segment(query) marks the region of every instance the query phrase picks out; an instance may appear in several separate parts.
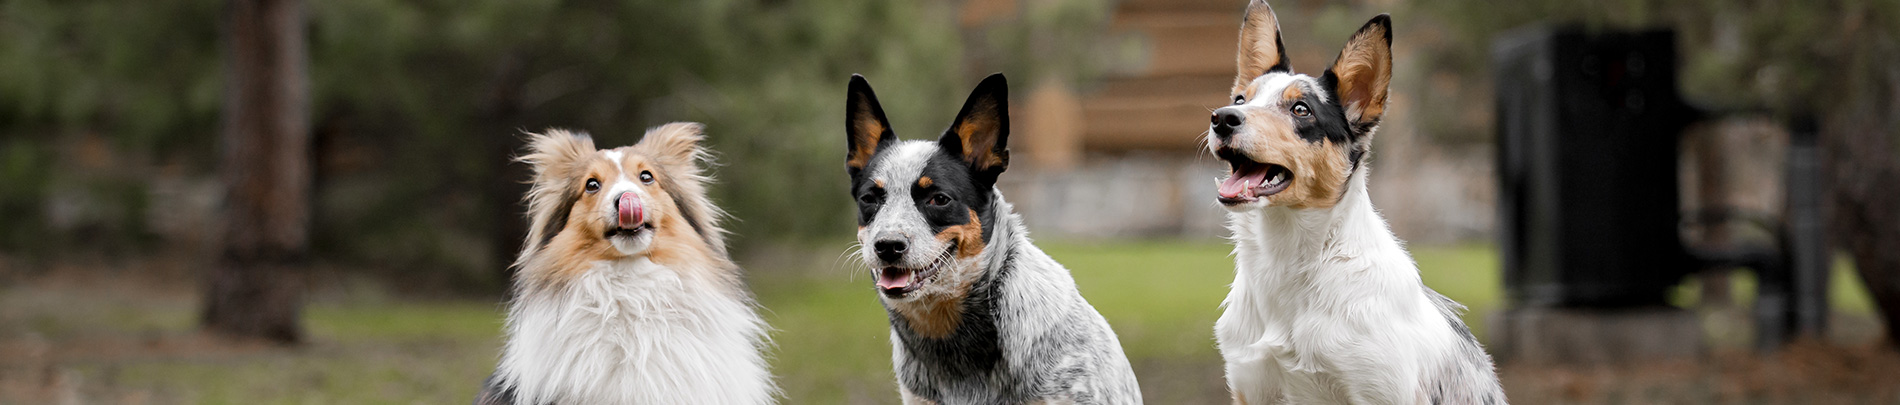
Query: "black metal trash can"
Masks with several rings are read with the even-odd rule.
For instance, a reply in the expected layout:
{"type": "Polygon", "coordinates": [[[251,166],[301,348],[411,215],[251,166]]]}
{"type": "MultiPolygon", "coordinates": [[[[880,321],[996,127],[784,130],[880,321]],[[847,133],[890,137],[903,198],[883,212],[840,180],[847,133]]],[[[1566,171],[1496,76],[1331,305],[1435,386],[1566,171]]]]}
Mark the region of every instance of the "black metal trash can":
{"type": "Polygon", "coordinates": [[[1500,236],[1506,290],[1515,304],[1523,306],[1608,308],[1665,305],[1668,289],[1694,267],[1680,239],[1677,164],[1679,133],[1699,115],[1676,94],[1674,33],[1667,30],[1589,33],[1579,29],[1531,28],[1504,36],[1492,49],[1496,77],[1500,236]]]}

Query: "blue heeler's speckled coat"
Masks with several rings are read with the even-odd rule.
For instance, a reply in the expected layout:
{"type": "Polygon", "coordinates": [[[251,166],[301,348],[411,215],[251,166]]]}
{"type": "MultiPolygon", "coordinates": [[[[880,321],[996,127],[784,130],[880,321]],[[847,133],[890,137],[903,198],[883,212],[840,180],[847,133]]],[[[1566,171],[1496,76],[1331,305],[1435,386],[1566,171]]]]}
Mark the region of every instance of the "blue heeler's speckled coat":
{"type": "Polygon", "coordinates": [[[979,84],[949,130],[937,141],[897,141],[867,82],[854,76],[847,101],[848,169],[859,214],[859,241],[892,324],[893,362],[905,404],[1023,404],[1027,403],[1140,404],[1140,389],[1113,330],[1079,293],[1068,271],[1030,242],[1019,218],[993,185],[1007,164],[1008,115],[1006,86],[1001,75],[994,75],[979,84]]]}

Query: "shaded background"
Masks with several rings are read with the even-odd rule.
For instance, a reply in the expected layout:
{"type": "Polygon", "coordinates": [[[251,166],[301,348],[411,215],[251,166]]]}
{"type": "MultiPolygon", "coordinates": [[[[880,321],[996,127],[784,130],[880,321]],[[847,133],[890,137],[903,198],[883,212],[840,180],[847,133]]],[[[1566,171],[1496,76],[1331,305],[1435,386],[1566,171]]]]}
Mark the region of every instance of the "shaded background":
{"type": "MultiPolygon", "coordinates": [[[[630,144],[645,127],[676,120],[703,121],[720,162],[713,199],[733,213],[734,251],[776,332],[775,369],[791,403],[888,403],[894,400],[883,314],[860,271],[839,258],[853,236],[842,162],[843,87],[852,72],[872,81],[901,138],[935,138],[977,79],[1000,70],[1012,79],[1015,162],[1001,184],[1039,240],[1074,270],[1084,292],[1120,332],[1151,403],[1210,403],[1226,398],[1210,328],[1232,272],[1211,181],[1225,169],[1194,147],[1210,109],[1225,103],[1242,0],[972,0],[442,1],[326,0],[303,5],[308,58],[311,188],[304,343],[289,348],[197,333],[205,272],[219,260],[223,198],[219,134],[230,69],[225,60],[228,4],[213,0],[154,2],[0,0],[0,402],[459,402],[468,400],[498,354],[501,302],[522,227],[523,166],[508,163],[526,130],[560,127],[590,131],[602,145],[630,144]]],[[[1782,132],[1776,122],[1795,113],[1817,114],[1828,159],[1829,217],[1836,246],[1835,323],[1827,338],[1767,356],[1748,352],[1749,275],[1691,278],[1671,300],[1701,316],[1711,350],[1693,361],[1575,367],[1503,365],[1508,391],[1519,403],[1900,403],[1900,365],[1861,277],[1900,291],[1900,196],[1900,34],[1900,3],[1888,1],[1388,1],[1275,1],[1294,70],[1318,73],[1364,20],[1382,12],[1394,14],[1394,99],[1374,146],[1372,196],[1401,238],[1410,241],[1429,285],[1473,307],[1466,320],[1482,333],[1486,315],[1505,306],[1497,273],[1491,39],[1509,29],[1532,24],[1575,25],[1591,30],[1666,27],[1678,30],[1682,92],[1696,106],[1757,112],[1691,132],[1684,151],[1707,147],[1729,157],[1722,166],[1684,165],[1685,184],[1719,170],[1729,191],[1718,197],[1685,192],[1684,205],[1719,203],[1773,212],[1780,208],[1782,132]]]]}

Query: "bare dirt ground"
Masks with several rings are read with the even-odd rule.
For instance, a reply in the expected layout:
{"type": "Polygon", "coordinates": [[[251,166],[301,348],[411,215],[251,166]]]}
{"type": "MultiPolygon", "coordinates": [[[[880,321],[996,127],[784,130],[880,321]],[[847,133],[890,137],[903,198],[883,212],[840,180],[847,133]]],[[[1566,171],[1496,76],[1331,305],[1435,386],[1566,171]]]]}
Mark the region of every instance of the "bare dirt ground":
{"type": "Polygon", "coordinates": [[[1879,344],[1871,343],[1849,346],[1830,344],[1802,343],[1790,347],[1778,354],[1762,356],[1743,351],[1720,351],[1699,361],[1668,362],[1609,367],[1581,368],[1532,367],[1504,365],[1500,370],[1505,387],[1513,402],[1523,404],[1900,404],[1900,354],[1879,344]]]}

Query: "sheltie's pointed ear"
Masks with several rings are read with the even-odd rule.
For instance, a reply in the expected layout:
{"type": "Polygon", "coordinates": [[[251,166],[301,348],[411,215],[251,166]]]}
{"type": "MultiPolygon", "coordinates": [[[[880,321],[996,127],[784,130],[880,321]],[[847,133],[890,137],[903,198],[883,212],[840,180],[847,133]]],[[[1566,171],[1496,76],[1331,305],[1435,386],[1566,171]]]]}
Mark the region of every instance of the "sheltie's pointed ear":
{"type": "Polygon", "coordinates": [[[1333,65],[1325,74],[1322,80],[1332,82],[1335,95],[1345,109],[1347,120],[1353,125],[1355,132],[1365,133],[1378,124],[1386,106],[1389,84],[1392,72],[1391,37],[1391,26],[1389,14],[1381,14],[1368,22],[1352,36],[1333,65]]]}
{"type": "Polygon", "coordinates": [[[1265,0],[1253,0],[1249,4],[1245,13],[1240,34],[1237,61],[1237,74],[1234,91],[1238,93],[1249,83],[1255,79],[1270,72],[1291,72],[1290,66],[1281,37],[1277,16],[1265,0]]]}
{"type": "Polygon", "coordinates": [[[997,73],[989,76],[977,85],[963,106],[952,125],[939,142],[942,149],[953,156],[958,156],[985,180],[992,181],[1007,168],[1009,157],[1006,143],[1009,134],[1008,99],[1007,83],[1003,74],[997,73]]]}
{"type": "Polygon", "coordinates": [[[584,161],[587,156],[596,151],[591,137],[585,133],[553,128],[541,133],[527,133],[527,153],[518,157],[518,161],[528,164],[533,170],[537,181],[545,177],[572,177],[569,171],[585,169],[584,161]]]}
{"type": "Polygon", "coordinates": [[[657,173],[663,180],[659,184],[673,200],[682,218],[722,257],[726,255],[724,240],[725,233],[719,226],[725,215],[709,198],[708,187],[712,180],[706,172],[707,167],[713,164],[711,153],[702,144],[705,137],[703,124],[688,122],[674,122],[648,129],[642,139],[632,147],[635,153],[650,157],[658,167],[657,173]]]}
{"type": "Polygon", "coordinates": [[[877,152],[895,141],[895,137],[873,90],[863,76],[854,73],[849,83],[846,108],[847,148],[847,170],[854,178],[859,171],[863,170],[877,152]]]}
{"type": "Polygon", "coordinates": [[[699,163],[710,162],[710,154],[701,144],[704,139],[704,126],[698,123],[686,122],[674,122],[648,129],[641,140],[634,147],[644,154],[651,157],[660,165],[665,166],[667,170],[679,173],[690,173],[696,175],[700,173],[699,163]]]}
{"type": "Polygon", "coordinates": [[[586,175],[588,157],[597,152],[593,142],[587,134],[558,129],[550,129],[542,133],[527,133],[527,152],[516,159],[529,165],[533,174],[530,190],[525,199],[529,206],[528,214],[531,224],[521,260],[547,242],[566,225],[568,213],[579,197],[580,178],[586,175]]]}

